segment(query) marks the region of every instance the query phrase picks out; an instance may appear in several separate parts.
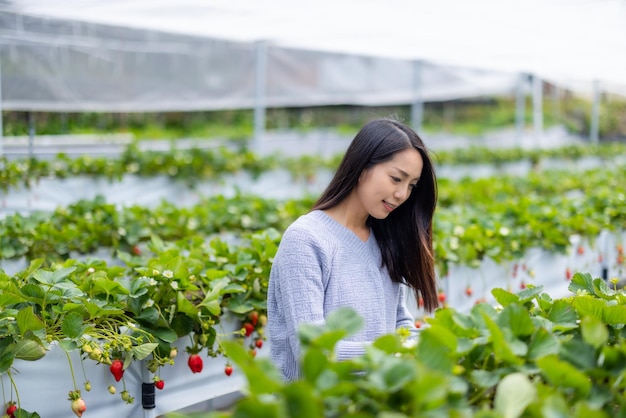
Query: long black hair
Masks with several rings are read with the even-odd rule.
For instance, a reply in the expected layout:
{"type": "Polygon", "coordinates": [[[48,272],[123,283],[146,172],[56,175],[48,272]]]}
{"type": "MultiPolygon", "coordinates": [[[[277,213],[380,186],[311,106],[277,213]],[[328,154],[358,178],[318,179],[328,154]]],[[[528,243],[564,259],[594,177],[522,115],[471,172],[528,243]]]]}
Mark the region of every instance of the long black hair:
{"type": "Polygon", "coordinates": [[[416,299],[422,297],[425,309],[432,311],[438,306],[437,288],[435,274],[432,238],[432,225],[437,199],[437,182],[429,152],[422,140],[413,129],[394,119],[384,118],[373,120],[364,125],[351,142],[332,180],[313,207],[320,210],[328,209],[336,205],[346,198],[356,186],[363,170],[391,159],[398,152],[413,148],[419,152],[423,161],[423,167],[420,179],[408,198],[384,219],[376,219],[369,215],[367,223],[372,229],[381,251],[383,263],[386,267],[393,281],[406,284],[414,290],[416,299]]]}

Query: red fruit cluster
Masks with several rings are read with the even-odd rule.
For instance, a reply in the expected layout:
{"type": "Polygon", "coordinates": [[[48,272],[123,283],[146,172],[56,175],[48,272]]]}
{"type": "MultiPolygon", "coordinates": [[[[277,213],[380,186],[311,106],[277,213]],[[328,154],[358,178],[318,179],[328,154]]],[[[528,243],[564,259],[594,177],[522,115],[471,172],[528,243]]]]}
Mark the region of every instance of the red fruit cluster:
{"type": "Polygon", "coordinates": [[[199,373],[202,371],[203,367],[203,361],[201,357],[197,354],[191,354],[188,359],[188,366],[193,373],[199,373]]]}
{"type": "Polygon", "coordinates": [[[155,387],[160,390],[163,390],[165,384],[164,380],[160,379],[159,379],[154,382],[155,387]]]}
{"type": "Polygon", "coordinates": [[[232,374],[233,370],[232,366],[228,364],[225,366],[224,373],[228,376],[230,376],[232,374]]]}
{"type": "Polygon", "coordinates": [[[119,382],[122,378],[124,374],[124,366],[123,362],[119,359],[114,359],[116,360],[113,360],[110,366],[110,371],[114,377],[117,382],[119,382]]]}

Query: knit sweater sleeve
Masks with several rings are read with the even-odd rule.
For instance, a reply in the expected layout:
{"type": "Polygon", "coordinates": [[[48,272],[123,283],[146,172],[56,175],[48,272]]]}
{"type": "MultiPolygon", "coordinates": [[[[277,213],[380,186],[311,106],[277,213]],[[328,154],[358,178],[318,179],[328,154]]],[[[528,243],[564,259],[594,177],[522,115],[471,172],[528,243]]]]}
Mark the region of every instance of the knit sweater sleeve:
{"type": "Polygon", "coordinates": [[[322,277],[322,272],[326,265],[327,261],[323,253],[309,233],[299,229],[288,229],[283,236],[277,253],[273,263],[270,278],[270,290],[272,298],[268,303],[269,327],[268,331],[281,346],[279,357],[274,359],[279,365],[287,379],[293,379],[299,375],[300,345],[298,335],[298,329],[301,323],[324,324],[324,285],[322,277]],[[274,305],[280,308],[272,315],[274,305]]]}
{"type": "Polygon", "coordinates": [[[415,321],[413,316],[407,306],[406,302],[407,296],[412,294],[405,285],[401,285],[400,288],[398,306],[396,324],[396,329],[403,328],[415,329],[415,321]]]}

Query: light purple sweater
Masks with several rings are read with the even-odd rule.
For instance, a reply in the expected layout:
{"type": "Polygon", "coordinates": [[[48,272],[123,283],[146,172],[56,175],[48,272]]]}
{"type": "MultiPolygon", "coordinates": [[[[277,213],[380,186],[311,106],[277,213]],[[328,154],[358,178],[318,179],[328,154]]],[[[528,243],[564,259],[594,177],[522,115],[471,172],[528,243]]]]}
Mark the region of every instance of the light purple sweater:
{"type": "Polygon", "coordinates": [[[302,323],[323,324],[327,314],[341,307],[350,307],[356,310],[364,320],[364,327],[356,334],[348,337],[337,344],[335,350],[338,361],[364,354],[366,345],[382,335],[395,332],[397,328],[415,328],[413,318],[405,304],[406,287],[391,281],[386,268],[381,267],[381,254],[373,233],[365,243],[350,230],[323,212],[316,210],[298,218],[284,233],[271,269],[268,293],[268,333],[271,359],[287,381],[300,378],[298,326],[302,323]]]}

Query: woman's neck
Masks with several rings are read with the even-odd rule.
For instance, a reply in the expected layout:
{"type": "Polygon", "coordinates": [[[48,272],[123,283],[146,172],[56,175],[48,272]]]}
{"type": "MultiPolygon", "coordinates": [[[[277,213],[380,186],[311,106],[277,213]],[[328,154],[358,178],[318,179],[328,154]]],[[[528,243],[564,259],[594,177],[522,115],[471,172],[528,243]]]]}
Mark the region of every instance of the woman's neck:
{"type": "Polygon", "coordinates": [[[362,206],[357,204],[353,194],[352,194],[338,204],[330,208],[324,210],[325,213],[336,221],[352,231],[362,240],[365,241],[369,238],[370,230],[367,224],[368,214],[364,211],[362,206]]]}

